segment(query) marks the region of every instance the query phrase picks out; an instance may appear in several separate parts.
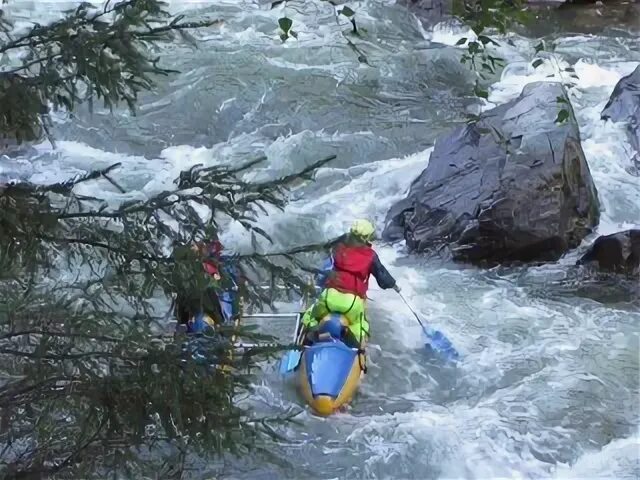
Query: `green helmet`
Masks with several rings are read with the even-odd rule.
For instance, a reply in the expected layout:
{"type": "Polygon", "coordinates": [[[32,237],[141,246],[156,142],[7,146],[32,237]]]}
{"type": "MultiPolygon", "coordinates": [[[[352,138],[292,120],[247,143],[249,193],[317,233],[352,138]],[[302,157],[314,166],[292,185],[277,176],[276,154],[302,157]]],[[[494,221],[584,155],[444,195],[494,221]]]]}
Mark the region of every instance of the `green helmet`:
{"type": "Polygon", "coordinates": [[[365,219],[359,219],[354,221],[349,232],[354,236],[365,241],[371,241],[374,237],[375,232],[375,228],[372,223],[365,219]]]}

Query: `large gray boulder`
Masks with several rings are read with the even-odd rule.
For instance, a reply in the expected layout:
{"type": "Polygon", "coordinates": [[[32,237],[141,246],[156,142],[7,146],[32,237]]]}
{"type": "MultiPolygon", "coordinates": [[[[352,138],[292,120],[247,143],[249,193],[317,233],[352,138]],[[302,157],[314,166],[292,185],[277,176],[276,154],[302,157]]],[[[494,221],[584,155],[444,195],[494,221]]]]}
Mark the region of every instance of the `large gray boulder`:
{"type": "Polygon", "coordinates": [[[408,197],[392,207],[387,216],[383,238],[390,241],[405,239],[410,250],[421,252],[448,245],[454,260],[499,263],[515,261],[555,260],[569,249],[577,246],[599,221],[599,203],[597,193],[581,146],[578,126],[564,88],[558,83],[538,82],[526,85],[518,98],[482,114],[477,123],[459,127],[437,141],[427,167],[411,186],[408,197]],[[564,123],[555,123],[562,111],[568,118],[564,123]]]}
{"type": "Polygon", "coordinates": [[[602,112],[601,117],[604,120],[611,120],[615,122],[627,122],[630,142],[636,153],[633,158],[634,168],[630,169],[630,173],[640,174],[640,64],[632,73],[627,76],[622,78],[616,85],[608,102],[602,112]]]}
{"type": "Polygon", "coordinates": [[[589,265],[596,266],[598,270],[605,272],[626,274],[632,276],[636,276],[640,275],[640,229],[633,229],[609,235],[598,237],[588,250],[580,259],[577,265],[589,265]]]}

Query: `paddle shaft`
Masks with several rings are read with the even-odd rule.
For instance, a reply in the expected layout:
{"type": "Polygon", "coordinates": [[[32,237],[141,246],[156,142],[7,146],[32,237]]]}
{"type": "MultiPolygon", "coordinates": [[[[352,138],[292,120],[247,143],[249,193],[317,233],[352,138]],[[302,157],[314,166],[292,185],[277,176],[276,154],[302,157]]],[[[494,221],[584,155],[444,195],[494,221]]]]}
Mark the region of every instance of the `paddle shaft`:
{"type": "Polygon", "coordinates": [[[422,328],[426,333],[426,329],[424,325],[417,314],[412,307],[404,297],[401,292],[397,292],[400,297],[411,312],[414,316],[422,328]]]}

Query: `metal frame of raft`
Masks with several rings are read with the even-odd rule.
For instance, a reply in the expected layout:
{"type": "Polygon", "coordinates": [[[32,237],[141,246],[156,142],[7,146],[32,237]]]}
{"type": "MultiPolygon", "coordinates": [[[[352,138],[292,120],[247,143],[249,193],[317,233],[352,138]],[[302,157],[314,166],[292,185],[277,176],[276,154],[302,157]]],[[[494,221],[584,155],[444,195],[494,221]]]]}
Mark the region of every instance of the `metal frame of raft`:
{"type": "MultiPolygon", "coordinates": [[[[280,362],[280,374],[286,378],[294,376],[299,390],[305,401],[317,415],[327,416],[339,410],[352,400],[366,371],[366,356],[364,343],[357,348],[348,347],[341,339],[337,325],[348,325],[348,321],[340,313],[332,313],[320,322],[319,331],[321,333],[319,341],[309,346],[303,344],[303,330],[301,326],[302,312],[279,313],[259,313],[243,315],[243,300],[239,298],[239,313],[234,319],[235,328],[239,327],[242,319],[279,318],[295,317],[296,321],[292,343],[300,348],[287,351],[280,362]],[[328,331],[322,332],[325,327],[328,331]]],[[[425,334],[427,348],[455,364],[459,358],[459,354],[450,341],[443,333],[427,326],[400,292],[400,297],[416,319],[425,334]]],[[[237,334],[232,336],[233,350],[269,346],[278,347],[279,343],[237,343],[237,334]]],[[[300,298],[301,307],[306,303],[307,297],[300,298]]]]}
{"type": "MultiPolygon", "coordinates": [[[[303,330],[301,320],[304,312],[292,312],[288,313],[261,313],[238,315],[237,326],[240,319],[296,318],[292,343],[302,347],[301,351],[293,350],[286,352],[280,363],[280,374],[287,379],[294,377],[299,393],[315,413],[322,416],[328,416],[340,410],[352,400],[365,373],[366,357],[363,346],[356,348],[349,347],[335,333],[323,332],[323,326],[328,325],[327,329],[331,330],[331,325],[348,325],[348,321],[342,314],[332,313],[320,322],[320,340],[309,346],[303,346],[303,330]]],[[[235,348],[253,348],[258,344],[235,344],[235,348]]],[[[301,307],[307,302],[308,298],[304,297],[299,300],[301,307]]],[[[275,346],[278,344],[261,344],[258,346],[275,346]]],[[[242,312],[242,303],[240,303],[240,312],[242,312]]],[[[237,337],[233,337],[234,344],[237,337]]]]}

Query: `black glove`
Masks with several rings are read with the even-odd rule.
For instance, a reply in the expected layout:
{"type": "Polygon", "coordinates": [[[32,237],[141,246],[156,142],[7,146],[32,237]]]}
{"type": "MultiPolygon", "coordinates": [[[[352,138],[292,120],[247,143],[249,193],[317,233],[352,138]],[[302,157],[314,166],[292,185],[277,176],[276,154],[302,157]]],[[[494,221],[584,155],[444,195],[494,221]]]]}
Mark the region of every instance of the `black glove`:
{"type": "Polygon", "coordinates": [[[308,329],[309,330],[305,333],[305,337],[308,341],[313,343],[317,341],[319,337],[318,326],[316,326],[308,329]]]}

